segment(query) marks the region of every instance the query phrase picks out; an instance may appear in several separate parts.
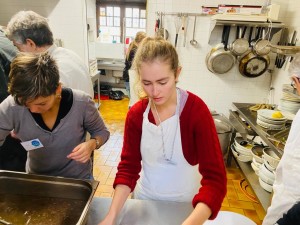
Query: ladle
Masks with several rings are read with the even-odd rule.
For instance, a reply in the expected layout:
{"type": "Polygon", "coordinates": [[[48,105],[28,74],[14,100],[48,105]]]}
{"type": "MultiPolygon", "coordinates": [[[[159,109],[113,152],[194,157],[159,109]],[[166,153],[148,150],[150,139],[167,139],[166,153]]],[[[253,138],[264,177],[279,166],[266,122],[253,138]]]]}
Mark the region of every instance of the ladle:
{"type": "Polygon", "coordinates": [[[197,16],[195,16],[194,23],[193,34],[193,38],[190,42],[191,45],[193,46],[197,46],[198,44],[198,43],[195,39],[195,37],[194,39],[195,34],[196,20],[197,16]]]}

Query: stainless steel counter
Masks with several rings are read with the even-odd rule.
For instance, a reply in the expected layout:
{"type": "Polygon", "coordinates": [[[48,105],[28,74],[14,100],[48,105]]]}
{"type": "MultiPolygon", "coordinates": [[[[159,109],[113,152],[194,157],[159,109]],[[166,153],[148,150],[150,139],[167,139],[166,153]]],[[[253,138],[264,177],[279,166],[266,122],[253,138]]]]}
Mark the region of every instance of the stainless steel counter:
{"type": "MultiPolygon", "coordinates": [[[[267,137],[268,136],[267,129],[263,128],[256,123],[257,115],[257,113],[250,110],[248,108],[256,104],[250,103],[233,103],[233,105],[236,109],[238,113],[250,126],[253,131],[269,146],[276,152],[279,157],[281,157],[282,153],[282,151],[277,148],[267,137]]],[[[238,160],[236,160],[236,162],[239,166],[245,177],[247,181],[250,185],[257,198],[258,199],[265,210],[266,211],[269,206],[271,202],[271,194],[263,189],[260,185],[258,179],[258,178],[251,166],[249,162],[242,162],[238,160]]]]}
{"type": "Polygon", "coordinates": [[[237,111],[243,119],[248,122],[251,128],[255,131],[258,136],[260,136],[263,141],[277,153],[278,157],[282,158],[281,157],[283,153],[282,151],[275,146],[273,142],[270,141],[267,137],[269,136],[266,129],[256,124],[257,116],[257,112],[254,112],[248,109],[252,106],[256,104],[248,103],[233,103],[233,105],[237,110],[237,111]]]}
{"type": "Polygon", "coordinates": [[[124,67],[125,66],[124,61],[105,60],[98,59],[97,61],[97,65],[98,69],[108,70],[119,71],[123,71],[124,67]]]}
{"type": "MultiPolygon", "coordinates": [[[[180,225],[188,216],[192,212],[193,208],[191,203],[182,203],[170,202],[156,201],[144,200],[128,199],[125,204],[119,217],[116,225],[180,225]]],[[[96,225],[104,218],[108,211],[111,203],[112,198],[101,198],[97,197],[93,199],[91,204],[88,216],[87,225],[96,225]]],[[[240,214],[232,212],[224,211],[220,211],[216,219],[207,221],[203,224],[208,225],[218,225],[222,224],[227,225],[256,225],[253,221],[246,217],[240,214]]]]}
{"type": "MultiPolygon", "coordinates": [[[[118,219],[117,225],[162,225],[173,224],[171,225],[181,224],[188,215],[192,212],[193,208],[191,203],[184,203],[168,202],[156,201],[144,200],[128,199],[118,219]]],[[[88,216],[87,225],[96,225],[104,218],[108,211],[111,203],[112,198],[99,198],[95,197],[91,204],[88,216]]]]}

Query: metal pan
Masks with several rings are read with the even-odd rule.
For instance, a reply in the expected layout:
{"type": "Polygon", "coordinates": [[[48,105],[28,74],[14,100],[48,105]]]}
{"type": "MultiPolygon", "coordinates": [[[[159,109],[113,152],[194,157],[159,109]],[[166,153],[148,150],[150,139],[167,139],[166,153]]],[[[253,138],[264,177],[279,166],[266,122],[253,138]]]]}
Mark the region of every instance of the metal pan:
{"type": "MultiPolygon", "coordinates": [[[[259,76],[266,72],[268,68],[270,63],[270,59],[268,55],[258,55],[250,49],[245,54],[241,56],[239,64],[239,72],[244,76],[250,78],[254,78],[259,76]]],[[[257,40],[258,40],[261,34],[261,28],[256,29],[256,36],[254,40],[252,40],[254,44],[257,40]]],[[[252,31],[249,35],[249,40],[251,40],[252,31]]]]}
{"type": "Polygon", "coordinates": [[[207,68],[213,73],[216,74],[222,74],[226,73],[230,70],[231,70],[235,63],[236,59],[236,58],[228,49],[228,41],[231,27],[226,25],[223,27],[222,38],[222,43],[219,44],[213,48],[212,49],[207,56],[206,59],[207,68]]]}

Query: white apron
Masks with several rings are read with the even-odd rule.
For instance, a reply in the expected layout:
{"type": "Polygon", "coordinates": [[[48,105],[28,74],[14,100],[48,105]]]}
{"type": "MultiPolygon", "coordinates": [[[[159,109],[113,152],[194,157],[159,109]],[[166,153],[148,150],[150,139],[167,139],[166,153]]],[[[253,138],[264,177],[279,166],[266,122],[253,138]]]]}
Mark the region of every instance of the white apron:
{"type": "MultiPolygon", "coordinates": [[[[164,121],[158,126],[155,125],[149,122],[148,117],[150,109],[150,101],[143,115],[142,135],[141,142],[142,168],[140,179],[138,181],[134,193],[134,198],[141,199],[147,199],[182,202],[190,202],[198,191],[200,187],[200,181],[202,177],[198,170],[198,165],[192,166],[188,163],[184,157],[182,149],[180,128],[179,119],[179,105],[180,94],[177,94],[177,105],[175,115],[164,121]],[[163,125],[163,129],[159,127],[163,125]],[[164,142],[162,139],[163,136],[164,142]]],[[[178,89],[176,93],[180,93],[178,89]]]]}
{"type": "Polygon", "coordinates": [[[271,206],[268,208],[267,213],[262,224],[265,225],[273,225],[295,204],[300,201],[300,192],[299,188],[300,180],[300,132],[299,134],[300,126],[300,112],[299,110],[296,116],[293,121],[291,129],[284,149],[284,153],[280,161],[276,170],[276,176],[275,181],[273,187],[274,194],[272,200],[271,206]]]}

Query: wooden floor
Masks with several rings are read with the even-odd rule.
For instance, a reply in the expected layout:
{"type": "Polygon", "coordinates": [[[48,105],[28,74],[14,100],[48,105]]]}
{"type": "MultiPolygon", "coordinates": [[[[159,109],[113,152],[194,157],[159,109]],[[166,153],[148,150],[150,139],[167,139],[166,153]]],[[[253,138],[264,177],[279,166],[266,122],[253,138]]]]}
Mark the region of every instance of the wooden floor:
{"type": "MultiPolygon", "coordinates": [[[[94,161],[94,176],[96,180],[100,181],[100,183],[94,196],[112,197],[114,189],[112,187],[115,175],[117,171],[117,166],[119,161],[123,138],[124,123],[128,109],[128,99],[118,100],[101,100],[100,112],[111,133],[111,137],[107,143],[95,152],[94,161]]],[[[246,182],[241,182],[244,178],[240,170],[234,165],[226,168],[228,181],[227,184],[227,194],[222,204],[221,210],[237,212],[248,217],[259,225],[261,225],[263,219],[265,215],[265,211],[264,210],[254,197],[252,192],[246,182]]]]}

